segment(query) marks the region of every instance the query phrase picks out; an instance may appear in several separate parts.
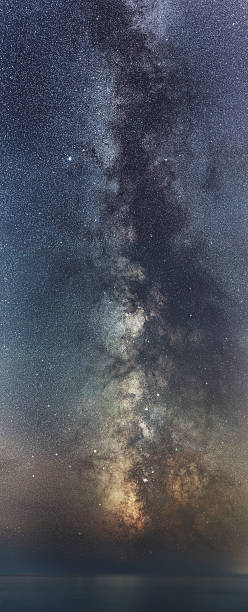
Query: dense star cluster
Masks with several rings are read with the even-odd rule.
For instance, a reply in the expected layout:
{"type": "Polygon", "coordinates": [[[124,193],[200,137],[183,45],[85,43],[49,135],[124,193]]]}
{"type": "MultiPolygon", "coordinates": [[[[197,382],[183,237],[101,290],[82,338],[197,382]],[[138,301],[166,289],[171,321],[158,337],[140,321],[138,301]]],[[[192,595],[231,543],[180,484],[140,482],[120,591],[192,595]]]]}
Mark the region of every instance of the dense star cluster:
{"type": "Polygon", "coordinates": [[[0,275],[1,292],[0,311],[0,423],[1,502],[0,523],[3,556],[14,549],[25,555],[58,552],[66,559],[83,560],[116,559],[141,560],[178,554],[239,556],[247,552],[247,460],[247,188],[248,184],[247,117],[247,6],[243,1],[163,0],[28,1],[6,0],[1,6],[1,138],[0,275]]]}

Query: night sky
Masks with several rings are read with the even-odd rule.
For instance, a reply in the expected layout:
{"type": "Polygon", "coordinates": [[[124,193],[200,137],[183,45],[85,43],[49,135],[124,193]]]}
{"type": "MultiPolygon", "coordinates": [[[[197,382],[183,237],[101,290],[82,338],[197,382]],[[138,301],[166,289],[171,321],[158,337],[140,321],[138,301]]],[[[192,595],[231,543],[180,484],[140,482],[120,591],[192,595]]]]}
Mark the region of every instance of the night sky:
{"type": "Polygon", "coordinates": [[[246,0],[24,0],[2,0],[0,8],[0,140],[1,146],[0,199],[0,568],[25,565],[27,559],[59,558],[74,564],[143,563],[156,564],[171,557],[224,560],[233,568],[248,568],[248,414],[247,410],[248,326],[248,12],[246,0]]]}

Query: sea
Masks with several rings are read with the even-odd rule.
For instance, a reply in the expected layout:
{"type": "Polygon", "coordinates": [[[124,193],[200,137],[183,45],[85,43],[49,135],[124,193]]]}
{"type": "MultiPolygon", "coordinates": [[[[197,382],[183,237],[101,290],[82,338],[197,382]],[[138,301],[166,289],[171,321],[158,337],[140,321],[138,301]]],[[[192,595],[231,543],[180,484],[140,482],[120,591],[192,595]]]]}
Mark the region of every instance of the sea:
{"type": "Polygon", "coordinates": [[[206,577],[158,577],[143,575],[93,575],[89,576],[59,576],[54,577],[40,576],[0,576],[0,612],[147,612],[244,612],[248,612],[248,578],[244,576],[206,577]]]}

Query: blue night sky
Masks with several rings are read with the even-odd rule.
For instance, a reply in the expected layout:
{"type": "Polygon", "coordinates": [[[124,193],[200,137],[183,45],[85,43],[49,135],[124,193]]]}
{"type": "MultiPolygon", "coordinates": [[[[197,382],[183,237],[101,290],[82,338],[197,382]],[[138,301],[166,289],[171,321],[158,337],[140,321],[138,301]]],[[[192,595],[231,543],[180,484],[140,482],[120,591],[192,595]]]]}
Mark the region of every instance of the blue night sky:
{"type": "Polygon", "coordinates": [[[248,423],[247,408],[248,288],[247,268],[248,220],[248,106],[247,45],[248,11],[245,0],[148,0],[145,4],[139,0],[70,0],[3,0],[0,9],[0,160],[0,537],[2,542],[0,563],[26,564],[26,559],[40,559],[50,554],[79,563],[148,562],[171,556],[225,560],[234,568],[248,552],[247,502],[248,423]]]}

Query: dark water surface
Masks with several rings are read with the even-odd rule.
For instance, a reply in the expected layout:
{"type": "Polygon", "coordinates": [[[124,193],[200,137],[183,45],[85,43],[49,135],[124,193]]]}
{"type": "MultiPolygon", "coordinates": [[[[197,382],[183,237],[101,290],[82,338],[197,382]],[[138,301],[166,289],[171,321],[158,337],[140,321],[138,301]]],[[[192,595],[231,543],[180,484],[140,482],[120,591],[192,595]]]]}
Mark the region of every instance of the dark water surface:
{"type": "Polygon", "coordinates": [[[234,612],[248,612],[248,578],[240,577],[168,578],[140,576],[114,575],[116,576],[65,577],[0,577],[0,612],[6,612],[51,611],[58,612],[130,612],[159,611],[168,612],[199,611],[213,612],[217,611],[234,612]]]}

